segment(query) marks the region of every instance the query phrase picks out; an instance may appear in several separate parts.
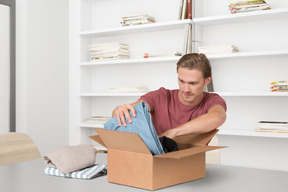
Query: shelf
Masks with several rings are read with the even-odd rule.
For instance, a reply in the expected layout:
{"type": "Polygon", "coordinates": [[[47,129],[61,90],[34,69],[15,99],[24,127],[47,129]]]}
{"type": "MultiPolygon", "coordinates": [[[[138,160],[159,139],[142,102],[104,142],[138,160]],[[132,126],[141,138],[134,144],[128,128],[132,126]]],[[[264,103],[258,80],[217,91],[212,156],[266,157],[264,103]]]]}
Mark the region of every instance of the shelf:
{"type": "MultiPolygon", "coordinates": [[[[224,97],[226,96],[231,97],[260,97],[279,97],[283,96],[286,97],[288,96],[288,92],[214,92],[224,97]]],[[[126,97],[139,97],[147,93],[113,93],[103,92],[101,93],[83,93],[79,95],[82,97],[117,97],[121,96],[126,97]]]]}
{"type": "MultiPolygon", "coordinates": [[[[81,61],[80,66],[92,66],[111,65],[115,65],[122,64],[120,65],[127,64],[135,64],[148,63],[146,64],[161,62],[176,62],[182,57],[180,56],[173,56],[171,57],[159,57],[131,59],[124,59],[114,60],[100,61],[82,62],[81,61]]],[[[226,59],[237,59],[253,57],[262,57],[260,58],[267,57],[271,57],[288,56],[288,50],[274,50],[272,51],[265,51],[245,52],[230,53],[224,54],[207,54],[207,56],[209,60],[226,59]]]]}
{"type": "Polygon", "coordinates": [[[109,65],[126,64],[135,64],[146,63],[148,64],[158,62],[172,62],[177,61],[182,57],[178,56],[173,56],[171,57],[159,57],[147,58],[129,59],[110,60],[105,61],[101,61],[85,62],[81,62],[80,66],[94,66],[109,65]]]}
{"type": "Polygon", "coordinates": [[[275,57],[284,56],[288,56],[288,50],[274,50],[270,51],[264,51],[246,52],[229,53],[225,54],[207,54],[207,58],[210,60],[215,60],[220,59],[218,60],[229,59],[239,59],[243,58],[258,57],[262,57],[260,58],[267,57],[275,57]]]}
{"type": "Polygon", "coordinates": [[[236,136],[241,136],[258,137],[262,137],[279,138],[288,138],[288,133],[282,133],[258,132],[253,131],[255,130],[247,129],[235,129],[221,128],[223,129],[219,129],[218,135],[236,136]]]}
{"type": "Polygon", "coordinates": [[[108,36],[129,34],[136,33],[143,33],[148,32],[161,31],[179,29],[183,28],[186,24],[192,24],[192,20],[188,19],[184,19],[186,20],[178,20],[167,22],[163,22],[147,24],[130,26],[113,28],[109,29],[98,30],[84,31],[80,33],[81,36],[92,37],[101,37],[108,36]]]}
{"type": "Polygon", "coordinates": [[[130,97],[130,96],[134,97],[134,96],[138,97],[143,95],[146,93],[107,93],[109,92],[105,93],[104,92],[102,93],[84,93],[80,94],[80,96],[85,97],[112,97],[117,96],[117,97],[119,96],[130,97]]]}
{"type": "Polygon", "coordinates": [[[275,9],[260,11],[256,11],[252,12],[242,13],[227,15],[204,17],[195,18],[193,19],[193,23],[200,25],[212,25],[231,24],[245,22],[253,22],[270,20],[288,18],[288,8],[278,8],[280,9],[275,9]]]}
{"type": "Polygon", "coordinates": [[[251,97],[256,96],[254,97],[261,96],[265,96],[270,97],[270,96],[274,97],[285,96],[287,97],[288,96],[288,92],[215,92],[221,96],[235,96],[246,97],[244,96],[248,97],[253,96],[251,97]]]}

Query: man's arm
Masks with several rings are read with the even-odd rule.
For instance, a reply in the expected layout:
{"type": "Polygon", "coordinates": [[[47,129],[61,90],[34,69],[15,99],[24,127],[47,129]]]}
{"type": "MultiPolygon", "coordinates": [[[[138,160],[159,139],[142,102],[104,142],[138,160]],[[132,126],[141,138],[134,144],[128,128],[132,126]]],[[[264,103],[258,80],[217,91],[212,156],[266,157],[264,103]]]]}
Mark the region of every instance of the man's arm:
{"type": "Polygon", "coordinates": [[[193,134],[197,134],[209,132],[217,128],[223,124],[225,122],[226,118],[226,113],[223,107],[219,105],[215,105],[209,109],[207,113],[200,116],[186,123],[175,128],[169,130],[160,135],[159,137],[164,136],[174,139],[176,137],[182,135],[193,134]]]}
{"type": "MultiPolygon", "coordinates": [[[[117,116],[118,121],[118,125],[121,126],[122,124],[126,127],[127,126],[127,122],[125,120],[125,116],[129,123],[132,123],[132,119],[129,112],[130,111],[132,112],[132,116],[135,117],[136,117],[135,105],[136,105],[142,102],[144,100],[139,100],[135,102],[130,104],[124,104],[115,108],[112,113],[112,117],[117,116]]],[[[148,104],[147,104],[148,107],[150,111],[150,108],[148,104]]]]}

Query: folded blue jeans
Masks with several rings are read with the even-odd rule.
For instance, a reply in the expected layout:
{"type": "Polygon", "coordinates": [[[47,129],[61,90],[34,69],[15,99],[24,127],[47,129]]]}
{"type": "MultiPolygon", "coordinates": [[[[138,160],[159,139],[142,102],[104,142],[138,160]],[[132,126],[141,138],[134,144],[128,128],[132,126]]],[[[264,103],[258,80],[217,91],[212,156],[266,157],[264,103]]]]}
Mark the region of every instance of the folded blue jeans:
{"type": "MultiPolygon", "coordinates": [[[[150,112],[146,103],[145,102],[141,102],[135,106],[136,116],[137,117],[133,117],[131,112],[130,110],[130,115],[132,119],[133,122],[131,124],[128,122],[126,127],[122,125],[120,126],[118,125],[118,121],[116,116],[111,119],[104,124],[104,128],[106,129],[120,131],[136,133],[138,133],[141,138],[144,142],[149,150],[151,151],[152,155],[157,155],[165,153],[159,139],[154,126],[151,119],[150,112]]],[[[126,121],[127,123],[127,119],[125,119],[126,121]]]]}

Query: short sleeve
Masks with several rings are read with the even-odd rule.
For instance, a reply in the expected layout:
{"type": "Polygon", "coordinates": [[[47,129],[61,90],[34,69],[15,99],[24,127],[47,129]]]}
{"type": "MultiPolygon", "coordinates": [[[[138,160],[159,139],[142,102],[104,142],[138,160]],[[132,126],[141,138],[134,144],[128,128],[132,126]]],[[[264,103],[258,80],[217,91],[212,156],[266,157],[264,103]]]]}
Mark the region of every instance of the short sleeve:
{"type": "Polygon", "coordinates": [[[140,97],[141,98],[139,99],[144,101],[149,105],[151,113],[153,113],[156,106],[157,105],[159,104],[164,100],[160,98],[166,97],[167,93],[167,90],[165,88],[161,87],[160,89],[153,91],[149,92],[146,94],[140,97]]]}
{"type": "Polygon", "coordinates": [[[217,105],[219,105],[223,107],[225,111],[227,110],[227,106],[225,100],[217,94],[213,93],[210,93],[208,98],[207,100],[207,104],[209,109],[214,106],[217,105]]]}

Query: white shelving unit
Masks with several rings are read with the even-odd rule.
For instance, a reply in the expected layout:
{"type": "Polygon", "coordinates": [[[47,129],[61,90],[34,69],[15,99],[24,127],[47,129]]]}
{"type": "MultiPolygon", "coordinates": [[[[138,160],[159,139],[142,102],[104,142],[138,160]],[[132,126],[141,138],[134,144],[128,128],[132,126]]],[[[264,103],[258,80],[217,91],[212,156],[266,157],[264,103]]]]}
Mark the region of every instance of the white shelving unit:
{"type": "Polygon", "coordinates": [[[135,101],[145,93],[111,93],[108,89],[109,86],[125,84],[142,84],[147,86],[149,91],[157,89],[162,86],[169,88],[177,88],[177,84],[176,63],[180,57],[169,57],[143,58],[144,53],[163,53],[182,52],[183,47],[185,30],[187,25],[192,25],[192,20],[178,20],[178,10],[174,7],[179,6],[179,2],[174,0],[160,0],[156,1],[150,0],[146,0],[144,4],[142,0],[125,0],[125,2],[113,0],[106,1],[100,0],[71,0],[70,5],[71,10],[70,37],[71,54],[70,59],[70,74],[71,78],[70,95],[70,144],[87,143],[91,143],[89,135],[95,134],[92,128],[97,127],[103,127],[103,125],[95,124],[86,124],[82,123],[85,118],[93,115],[106,116],[110,116],[113,109],[118,105],[135,101]],[[130,59],[89,62],[89,54],[88,49],[90,44],[95,43],[103,43],[106,42],[123,42],[129,44],[130,59]],[[156,18],[156,23],[136,26],[122,27],[120,21],[122,16],[138,15],[141,14],[150,14],[156,18]],[[165,3],[165,10],[161,9],[165,3]]]}
{"type": "MultiPolygon", "coordinates": [[[[288,107],[288,93],[270,93],[270,81],[281,80],[287,80],[288,62],[288,1],[276,0],[266,2],[273,8],[269,10],[237,14],[230,14],[228,6],[231,1],[225,0],[214,1],[210,0],[194,0],[194,9],[195,17],[191,20],[178,20],[179,0],[127,0],[123,1],[109,0],[70,0],[70,83],[70,144],[92,143],[88,136],[94,134],[93,127],[103,128],[103,125],[95,124],[82,124],[84,117],[95,115],[110,116],[114,107],[120,104],[133,102],[140,97],[142,93],[121,94],[109,93],[107,87],[117,84],[144,84],[148,86],[149,91],[157,89],[162,86],[172,90],[178,88],[177,82],[176,63],[180,57],[143,58],[143,54],[147,52],[152,53],[182,51],[184,39],[185,26],[193,25],[193,46],[195,50],[202,45],[215,45],[232,44],[238,47],[240,52],[231,54],[215,54],[207,55],[212,65],[214,91],[226,100],[228,108],[226,122],[220,129],[219,136],[227,140],[232,137],[241,136],[233,140],[238,147],[237,141],[242,142],[242,138],[261,140],[263,145],[283,145],[287,142],[288,134],[254,132],[255,124],[261,120],[287,121],[288,107]],[[111,42],[114,41],[129,43],[130,59],[90,62],[88,48],[90,44],[95,43],[111,42]],[[135,26],[123,27],[119,24],[121,16],[144,14],[142,13],[153,15],[156,19],[157,23],[135,26]]],[[[230,159],[230,155],[242,159],[238,154],[229,152],[229,157],[224,153],[224,164],[236,161],[240,167],[242,163],[235,159],[230,159]]],[[[287,154],[282,160],[288,159],[287,154]]]]}
{"type": "MultiPolygon", "coordinates": [[[[288,8],[276,8],[271,10],[245,13],[239,14],[231,14],[227,13],[214,15],[210,11],[208,16],[205,15],[205,11],[199,11],[197,7],[205,6],[211,2],[205,1],[201,2],[197,1],[195,9],[196,17],[192,20],[176,20],[177,13],[172,17],[167,19],[163,19],[156,23],[144,25],[125,27],[119,25],[111,26],[106,26],[101,22],[98,28],[95,11],[99,11],[96,5],[104,6],[104,1],[88,0],[74,0],[74,14],[78,13],[79,20],[78,29],[74,31],[74,38],[77,38],[78,44],[82,51],[77,51],[79,62],[73,62],[77,65],[76,69],[79,73],[76,75],[83,80],[77,83],[81,91],[77,94],[79,106],[84,106],[80,103],[94,103],[97,98],[101,99],[105,98],[116,99],[119,97],[124,98],[136,99],[142,95],[142,93],[130,93],[120,94],[110,93],[103,89],[96,90],[97,84],[94,76],[99,76],[96,71],[100,68],[101,73],[106,70],[126,68],[134,70],[138,70],[148,66],[149,67],[159,65],[163,67],[164,63],[175,64],[180,57],[144,58],[139,57],[137,53],[133,54],[131,59],[105,61],[92,62],[88,61],[88,46],[93,42],[101,41],[103,39],[107,40],[120,38],[128,36],[138,35],[142,38],[142,34],[167,31],[183,30],[187,24],[192,24],[195,28],[195,40],[204,42],[208,45],[210,39],[218,39],[211,35],[209,29],[218,26],[227,26],[238,24],[254,23],[274,21],[278,22],[286,19],[288,15],[288,8]],[[196,35],[199,31],[204,33],[196,35]],[[76,11],[76,4],[78,6],[76,11]]],[[[246,100],[250,98],[264,97],[273,100],[273,98],[286,98],[288,93],[271,93],[268,89],[269,85],[266,85],[268,90],[230,90],[224,86],[218,89],[217,86],[218,73],[217,68],[221,68],[222,63],[225,68],[227,61],[232,63],[228,65],[238,65],[239,62],[245,62],[249,59],[257,60],[270,59],[281,58],[287,61],[288,53],[288,49],[284,45],[284,48],[278,49],[249,49],[238,52],[240,53],[226,54],[215,54],[207,55],[215,71],[214,76],[214,83],[215,91],[228,100],[246,100]]],[[[97,112],[92,108],[96,106],[92,104],[89,111],[92,113],[97,112]]],[[[85,115],[81,115],[80,122],[88,113],[84,112],[85,115]]],[[[150,88],[155,89],[161,86],[160,82],[157,86],[150,88]]],[[[170,87],[177,88],[177,84],[174,84],[170,87]]],[[[171,6],[176,4],[171,0],[171,6]]],[[[82,112],[87,110],[82,107],[82,112]]],[[[233,125],[227,125],[227,127],[233,127],[233,125]]],[[[256,137],[257,134],[250,134],[256,137]]],[[[247,130],[246,125],[243,130],[247,130]]],[[[228,102],[228,111],[230,105],[228,102]]],[[[156,9],[152,7],[148,9],[156,9]]],[[[220,71],[222,76],[223,71],[220,71]]],[[[130,80],[125,79],[126,82],[130,80]]],[[[121,13],[115,13],[116,15],[121,13]]]]}
{"type": "Polygon", "coordinates": [[[204,44],[196,43],[195,47],[206,45],[236,45],[240,52],[231,54],[215,54],[207,55],[211,63],[213,74],[214,90],[225,99],[228,107],[227,112],[227,120],[221,128],[218,134],[221,145],[230,146],[226,149],[221,151],[221,163],[226,165],[243,166],[282,170],[288,171],[286,164],[288,158],[288,154],[283,154],[279,148],[288,147],[287,142],[288,134],[282,133],[275,133],[255,132],[254,130],[258,121],[265,120],[288,121],[288,93],[272,93],[269,88],[271,81],[280,80],[287,80],[288,62],[288,39],[286,35],[288,31],[288,2],[278,0],[272,1],[266,1],[272,8],[271,10],[234,14],[229,13],[228,6],[231,1],[225,0],[216,1],[202,0],[196,0],[195,15],[193,22],[196,42],[201,42],[204,44]]]}

